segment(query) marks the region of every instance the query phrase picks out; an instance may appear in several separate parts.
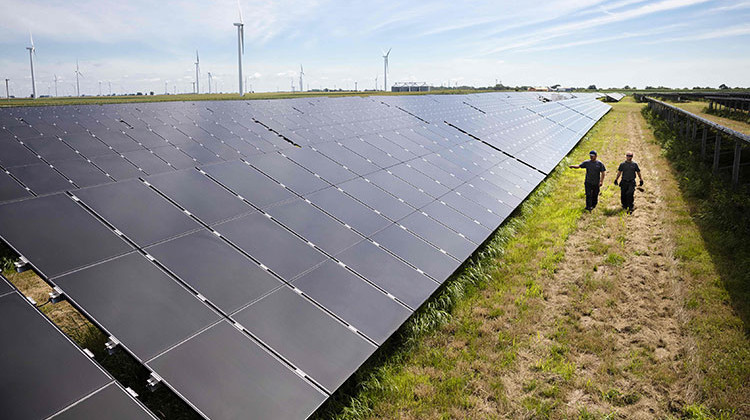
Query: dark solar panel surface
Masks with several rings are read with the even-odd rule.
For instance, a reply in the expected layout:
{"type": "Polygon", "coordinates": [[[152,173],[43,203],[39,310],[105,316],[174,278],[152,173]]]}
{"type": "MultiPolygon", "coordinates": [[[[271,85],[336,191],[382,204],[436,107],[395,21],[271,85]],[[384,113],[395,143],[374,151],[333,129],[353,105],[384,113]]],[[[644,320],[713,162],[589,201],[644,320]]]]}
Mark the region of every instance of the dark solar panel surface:
{"type": "MultiPolygon", "coordinates": [[[[61,288],[71,301],[157,374],[200,413],[209,418],[260,417],[305,418],[323,402],[478,248],[610,108],[592,97],[546,96],[530,93],[492,93],[479,95],[243,101],[0,109],[0,220],[0,237],[26,258],[47,280],[61,288]]],[[[107,387],[59,416],[87,417],[108,405],[125,418],[134,406],[107,387]]]]}

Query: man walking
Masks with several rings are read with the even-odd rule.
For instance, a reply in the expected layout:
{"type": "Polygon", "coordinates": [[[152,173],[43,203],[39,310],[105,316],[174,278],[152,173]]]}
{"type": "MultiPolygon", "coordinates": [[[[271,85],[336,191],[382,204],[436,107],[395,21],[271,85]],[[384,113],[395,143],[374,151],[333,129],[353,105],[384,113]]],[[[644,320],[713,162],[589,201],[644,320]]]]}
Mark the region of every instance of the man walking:
{"type": "Polygon", "coordinates": [[[585,168],[586,170],[585,182],[584,182],[586,198],[586,210],[590,211],[594,209],[598,203],[598,198],[599,192],[604,180],[606,171],[605,165],[601,162],[597,160],[597,152],[593,150],[590,153],[590,160],[582,162],[580,165],[571,165],[568,167],[574,169],[585,168]]]}
{"type": "Polygon", "coordinates": [[[633,161],[633,152],[629,151],[626,154],[626,160],[619,165],[618,172],[614,181],[614,185],[618,185],[618,181],[622,175],[622,179],[619,184],[621,191],[621,200],[622,208],[627,210],[628,213],[632,213],[634,209],[634,193],[636,185],[635,181],[636,173],[640,181],[638,185],[643,186],[643,181],[639,165],[633,161]]]}

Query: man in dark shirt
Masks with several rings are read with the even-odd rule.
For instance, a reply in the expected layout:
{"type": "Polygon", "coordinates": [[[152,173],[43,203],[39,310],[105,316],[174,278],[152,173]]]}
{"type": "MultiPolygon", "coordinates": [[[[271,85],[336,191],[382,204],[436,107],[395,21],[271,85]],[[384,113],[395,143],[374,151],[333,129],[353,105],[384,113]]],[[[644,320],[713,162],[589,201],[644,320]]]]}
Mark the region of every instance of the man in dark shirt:
{"type": "Polygon", "coordinates": [[[597,160],[597,152],[593,150],[590,153],[590,160],[582,162],[580,165],[570,165],[569,168],[577,169],[582,168],[586,168],[586,175],[584,184],[586,196],[586,210],[590,211],[594,209],[598,203],[598,198],[599,192],[604,180],[606,171],[605,165],[601,162],[597,160]]]}
{"type": "Polygon", "coordinates": [[[617,175],[614,181],[614,185],[618,185],[618,181],[622,175],[622,179],[619,184],[621,191],[621,202],[623,209],[626,209],[628,213],[632,213],[634,206],[634,193],[636,185],[635,180],[637,174],[640,181],[639,185],[642,186],[643,182],[639,165],[633,161],[633,152],[629,151],[626,154],[626,160],[619,165],[617,175]]]}

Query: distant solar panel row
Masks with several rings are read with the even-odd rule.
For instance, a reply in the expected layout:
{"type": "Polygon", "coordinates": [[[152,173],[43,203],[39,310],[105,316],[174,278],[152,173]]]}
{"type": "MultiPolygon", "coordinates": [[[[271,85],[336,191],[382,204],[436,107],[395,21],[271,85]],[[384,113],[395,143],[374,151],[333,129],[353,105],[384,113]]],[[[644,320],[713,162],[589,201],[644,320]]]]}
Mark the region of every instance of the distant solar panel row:
{"type": "Polygon", "coordinates": [[[122,419],[156,419],[150,413],[36,309],[1,276],[0,277],[0,364],[2,375],[0,382],[0,410],[4,418],[13,419],[41,418],[64,419],[99,418],[122,419]]]}
{"type": "Polygon", "coordinates": [[[0,110],[0,166],[5,172],[0,198],[0,236],[66,297],[206,418],[305,418],[333,392],[485,241],[610,107],[590,98],[541,103],[535,96],[504,94],[352,98],[310,98],[278,101],[174,103],[15,109],[0,110]]]}

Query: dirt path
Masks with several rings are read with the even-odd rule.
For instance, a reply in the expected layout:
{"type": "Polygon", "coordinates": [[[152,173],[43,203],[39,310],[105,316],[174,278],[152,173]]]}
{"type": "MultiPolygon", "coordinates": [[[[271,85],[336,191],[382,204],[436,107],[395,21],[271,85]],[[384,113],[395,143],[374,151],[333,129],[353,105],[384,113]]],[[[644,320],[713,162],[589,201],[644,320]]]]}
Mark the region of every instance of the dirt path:
{"type": "MultiPolygon", "coordinates": [[[[604,155],[609,171],[599,207],[591,214],[584,214],[575,232],[567,240],[563,259],[545,290],[546,302],[539,331],[539,343],[520,356],[527,360],[550,360],[548,355],[558,351],[561,360],[576,368],[572,380],[558,386],[567,407],[561,410],[569,415],[617,413],[628,418],[665,418],[676,404],[681,406],[689,390],[679,378],[684,375],[683,362],[687,341],[680,328],[681,295],[668,223],[662,216],[667,213],[662,188],[676,188],[672,183],[664,183],[668,176],[657,146],[644,141],[645,121],[634,106],[623,121],[627,140],[604,155]],[[633,151],[642,169],[647,188],[636,192],[635,211],[631,216],[620,210],[619,187],[612,185],[617,166],[627,150],[633,151]]],[[[528,363],[519,366],[524,384],[550,382],[549,373],[528,363]]]]}

